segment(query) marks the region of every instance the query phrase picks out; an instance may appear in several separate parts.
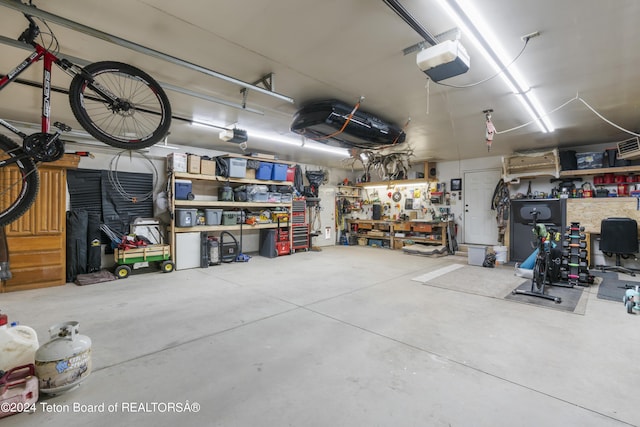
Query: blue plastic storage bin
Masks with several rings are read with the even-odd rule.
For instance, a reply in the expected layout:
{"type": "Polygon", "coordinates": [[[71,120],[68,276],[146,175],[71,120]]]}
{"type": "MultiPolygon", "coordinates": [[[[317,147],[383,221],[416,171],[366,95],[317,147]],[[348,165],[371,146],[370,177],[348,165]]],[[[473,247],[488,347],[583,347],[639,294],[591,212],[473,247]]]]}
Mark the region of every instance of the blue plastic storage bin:
{"type": "Polygon", "coordinates": [[[271,179],[274,180],[281,181],[285,181],[287,177],[287,172],[288,166],[285,164],[274,163],[273,166],[271,179]]]}
{"type": "Polygon", "coordinates": [[[273,167],[273,163],[267,162],[260,162],[260,164],[259,168],[256,172],[256,179],[263,180],[271,180],[273,167]]]}
{"type": "Polygon", "coordinates": [[[188,200],[193,198],[192,194],[192,180],[175,179],[175,199],[180,200],[188,200]]]}

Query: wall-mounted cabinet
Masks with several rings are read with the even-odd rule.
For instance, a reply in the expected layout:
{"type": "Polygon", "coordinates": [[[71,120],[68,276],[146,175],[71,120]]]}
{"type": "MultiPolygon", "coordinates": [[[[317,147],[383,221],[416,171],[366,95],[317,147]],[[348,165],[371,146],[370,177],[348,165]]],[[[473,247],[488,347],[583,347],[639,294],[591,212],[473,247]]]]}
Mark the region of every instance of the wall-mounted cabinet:
{"type": "Polygon", "coordinates": [[[560,177],[560,164],[559,153],[557,149],[546,151],[511,155],[502,157],[503,167],[503,178],[505,182],[509,182],[515,180],[526,177],[545,176],[552,176],[556,178],[560,177]]]}

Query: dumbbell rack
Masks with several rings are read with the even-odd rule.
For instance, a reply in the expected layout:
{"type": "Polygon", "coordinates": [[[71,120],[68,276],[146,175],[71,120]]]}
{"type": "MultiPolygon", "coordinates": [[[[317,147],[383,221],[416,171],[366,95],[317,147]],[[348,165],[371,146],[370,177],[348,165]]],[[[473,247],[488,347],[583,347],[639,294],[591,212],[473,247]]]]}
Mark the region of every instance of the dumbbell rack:
{"type": "Polygon", "coordinates": [[[588,264],[588,257],[586,237],[584,231],[584,227],[581,227],[579,222],[573,222],[566,229],[564,235],[561,268],[561,279],[568,282],[571,287],[580,285],[583,286],[588,286],[589,279],[588,264]]]}

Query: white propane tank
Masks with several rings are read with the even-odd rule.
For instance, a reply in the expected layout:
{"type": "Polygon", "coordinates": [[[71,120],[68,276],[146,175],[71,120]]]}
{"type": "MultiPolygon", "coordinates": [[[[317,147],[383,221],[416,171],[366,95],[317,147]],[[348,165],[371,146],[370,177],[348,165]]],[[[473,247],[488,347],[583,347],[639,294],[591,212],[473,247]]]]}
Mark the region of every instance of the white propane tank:
{"type": "Polygon", "coordinates": [[[69,390],[84,381],[91,371],[91,341],[89,337],[79,334],[78,321],[69,321],[52,326],[49,330],[51,340],[39,347],[35,355],[36,375],[39,379],[39,388],[42,393],[57,394],[69,390]]]}
{"type": "Polygon", "coordinates": [[[39,346],[36,331],[28,326],[18,325],[11,327],[7,326],[8,318],[6,314],[0,314],[0,371],[8,371],[16,367],[35,363],[35,354],[39,346]]]}

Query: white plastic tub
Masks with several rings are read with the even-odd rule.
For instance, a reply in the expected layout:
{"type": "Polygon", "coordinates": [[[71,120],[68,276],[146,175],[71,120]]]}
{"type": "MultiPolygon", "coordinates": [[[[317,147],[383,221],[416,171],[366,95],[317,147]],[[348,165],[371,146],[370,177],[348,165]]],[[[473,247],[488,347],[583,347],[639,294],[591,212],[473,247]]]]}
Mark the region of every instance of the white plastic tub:
{"type": "Polygon", "coordinates": [[[482,266],[485,258],[486,250],[486,246],[468,246],[468,265],[482,266]]]}

